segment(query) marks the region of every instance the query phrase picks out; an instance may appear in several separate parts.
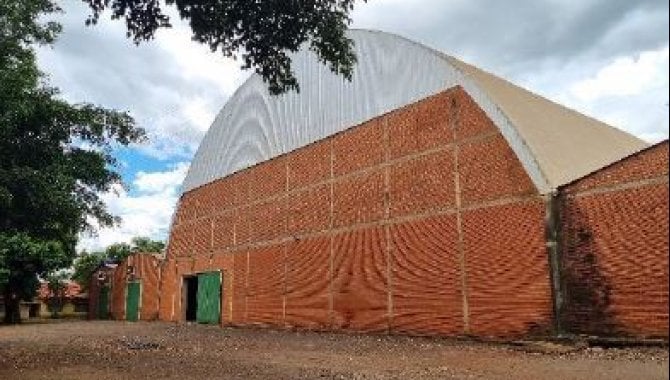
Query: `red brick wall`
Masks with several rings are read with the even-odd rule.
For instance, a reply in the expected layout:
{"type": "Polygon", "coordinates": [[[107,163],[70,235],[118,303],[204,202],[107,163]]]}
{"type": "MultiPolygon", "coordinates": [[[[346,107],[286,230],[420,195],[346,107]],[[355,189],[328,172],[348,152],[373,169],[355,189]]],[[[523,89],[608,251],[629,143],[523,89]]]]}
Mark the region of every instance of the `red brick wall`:
{"type": "MultiPolygon", "coordinates": [[[[113,319],[121,320],[125,320],[126,289],[128,280],[127,271],[130,265],[134,266],[135,270],[135,279],[141,282],[141,294],[140,319],[146,321],[158,320],[160,315],[161,319],[169,320],[167,311],[171,306],[169,302],[166,302],[161,306],[166,309],[161,314],[159,311],[159,285],[162,275],[159,264],[159,260],[151,254],[139,253],[128,257],[115,268],[111,276],[111,299],[110,310],[113,319]]],[[[164,270],[166,276],[170,277],[170,270],[164,270]]],[[[168,297],[167,292],[171,289],[166,287],[164,295],[168,297]]]]}
{"type": "Polygon", "coordinates": [[[608,335],[655,336],[668,337],[668,142],[666,141],[579,180],[563,189],[562,213],[562,279],[567,302],[562,311],[562,321],[571,332],[608,335]]]}
{"type": "MultiPolygon", "coordinates": [[[[161,300],[181,299],[182,276],[199,271],[188,261],[211,256],[210,269],[222,269],[224,276],[223,323],[269,325],[300,328],[457,335],[464,334],[514,336],[544,331],[551,325],[551,303],[548,264],[544,242],[544,205],[523,168],[494,125],[463,90],[457,87],[394,111],[323,140],[186,193],[182,196],[171,233],[168,257],[176,263],[175,277],[163,276],[161,300]]],[[[161,304],[161,319],[182,319],[179,304],[172,313],[161,304]]]]}

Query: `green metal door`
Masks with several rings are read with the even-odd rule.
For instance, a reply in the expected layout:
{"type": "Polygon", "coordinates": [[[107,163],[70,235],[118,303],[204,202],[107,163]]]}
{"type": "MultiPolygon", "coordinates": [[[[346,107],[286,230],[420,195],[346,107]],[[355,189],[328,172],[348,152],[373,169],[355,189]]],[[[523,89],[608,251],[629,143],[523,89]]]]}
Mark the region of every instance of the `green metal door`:
{"type": "Polygon", "coordinates": [[[198,323],[218,324],[220,315],[220,272],[210,272],[198,275],[197,307],[196,314],[196,319],[198,323]]]}
{"type": "Polygon", "coordinates": [[[108,319],[109,315],[109,286],[101,286],[100,290],[98,302],[97,319],[108,319]]]}
{"type": "Polygon", "coordinates": [[[137,321],[139,316],[139,307],[140,301],[141,283],[139,282],[127,282],[126,307],[126,321],[137,321]]]}

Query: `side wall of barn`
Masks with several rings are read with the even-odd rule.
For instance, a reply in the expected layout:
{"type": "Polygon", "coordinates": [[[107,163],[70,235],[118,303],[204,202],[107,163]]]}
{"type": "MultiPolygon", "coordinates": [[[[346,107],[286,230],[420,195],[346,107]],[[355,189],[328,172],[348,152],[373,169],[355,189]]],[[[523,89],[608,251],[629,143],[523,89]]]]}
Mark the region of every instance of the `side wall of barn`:
{"type": "Polygon", "coordinates": [[[561,315],[564,328],[567,332],[601,335],[626,335],[638,337],[668,337],[668,142],[666,141],[629,157],[577,181],[561,189],[562,251],[562,284],[565,294],[565,302],[561,315]]]}
{"type": "Polygon", "coordinates": [[[128,280],[139,281],[141,284],[139,319],[145,321],[157,320],[159,315],[159,287],[161,275],[160,261],[152,254],[148,253],[137,253],[128,257],[124,260],[110,273],[111,277],[111,293],[110,312],[113,319],[118,320],[126,320],[126,306],[127,284],[128,280]],[[129,276],[129,266],[134,267],[134,275],[129,276]]]}
{"type": "Polygon", "coordinates": [[[544,239],[545,201],[539,195],[503,136],[477,105],[459,86],[389,113],[328,138],[234,174],[182,195],[172,228],[161,288],[160,319],[183,320],[181,288],[183,275],[214,270],[223,271],[222,324],[254,324],[317,329],[344,329],[353,331],[490,336],[515,336],[546,332],[552,327],[552,308],[547,253],[544,239]]]}

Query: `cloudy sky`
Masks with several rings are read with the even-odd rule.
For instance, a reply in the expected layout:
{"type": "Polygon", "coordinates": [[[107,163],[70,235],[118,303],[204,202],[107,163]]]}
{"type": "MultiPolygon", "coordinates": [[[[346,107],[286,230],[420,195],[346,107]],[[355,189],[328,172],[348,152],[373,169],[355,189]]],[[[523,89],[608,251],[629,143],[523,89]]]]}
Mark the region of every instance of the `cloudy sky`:
{"type": "MultiPolygon", "coordinates": [[[[370,0],[359,4],[353,14],[353,27],[375,29],[396,33],[438,49],[510,80],[544,96],[577,109],[652,142],[668,138],[668,74],[669,70],[668,23],[668,2],[659,0],[522,0],[509,1],[483,0],[370,0]]],[[[139,235],[165,238],[188,163],[214,116],[232,93],[251,73],[239,70],[239,62],[228,60],[191,41],[188,26],[173,19],[176,28],[160,31],[155,41],[137,46],[125,38],[124,24],[103,19],[96,27],[84,27],[87,10],[79,1],[63,0],[65,14],[58,17],[65,30],[53,48],[42,48],[39,52],[39,64],[50,76],[51,83],[61,89],[63,97],[73,102],[90,102],[131,112],[141,126],[147,130],[151,139],[150,144],[117,151],[127,187],[103,196],[111,211],[123,218],[119,228],[100,230],[96,236],[85,236],[79,247],[83,249],[95,249],[139,235]]]]}

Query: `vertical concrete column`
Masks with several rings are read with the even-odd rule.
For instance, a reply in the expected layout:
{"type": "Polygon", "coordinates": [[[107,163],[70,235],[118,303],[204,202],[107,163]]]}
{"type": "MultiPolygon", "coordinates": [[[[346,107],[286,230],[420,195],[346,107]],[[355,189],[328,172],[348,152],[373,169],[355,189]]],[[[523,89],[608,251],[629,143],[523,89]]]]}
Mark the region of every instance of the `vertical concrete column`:
{"type": "Polygon", "coordinates": [[[467,283],[467,270],[465,260],[465,252],[463,232],[462,207],[461,186],[459,159],[460,148],[457,131],[460,126],[460,120],[459,105],[456,99],[453,97],[450,103],[449,117],[449,121],[451,125],[453,144],[454,176],[455,202],[456,213],[457,243],[458,259],[461,283],[463,326],[465,335],[470,333],[468,292],[467,283]]]}
{"type": "Polygon", "coordinates": [[[545,238],[548,258],[549,270],[551,284],[554,330],[554,334],[561,335],[564,333],[561,321],[562,309],[564,301],[564,296],[561,281],[561,276],[562,270],[561,266],[560,231],[560,195],[557,191],[545,196],[545,204],[546,208],[545,219],[545,238]]]}

